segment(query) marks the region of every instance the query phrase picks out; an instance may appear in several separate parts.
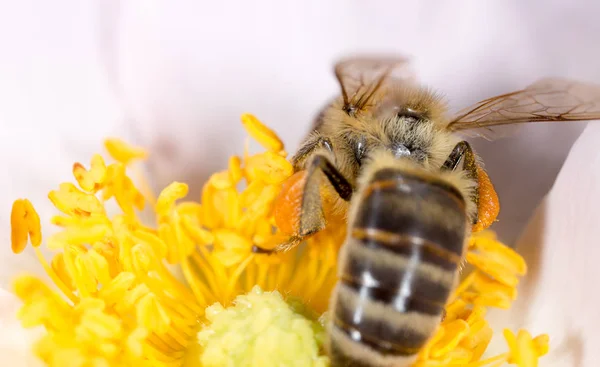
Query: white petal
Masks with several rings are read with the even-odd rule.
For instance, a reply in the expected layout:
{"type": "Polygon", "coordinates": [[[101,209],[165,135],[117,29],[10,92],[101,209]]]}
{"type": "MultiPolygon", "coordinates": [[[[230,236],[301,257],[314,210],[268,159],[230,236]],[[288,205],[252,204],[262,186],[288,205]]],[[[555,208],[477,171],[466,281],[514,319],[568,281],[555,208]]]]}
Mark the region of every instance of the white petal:
{"type": "Polygon", "coordinates": [[[41,273],[41,268],[35,259],[31,249],[18,256],[10,252],[10,208],[14,199],[28,197],[39,212],[46,238],[54,229],[47,223],[56,212],[47,198],[47,193],[61,182],[71,179],[71,168],[75,160],[87,164],[93,153],[101,151],[103,137],[113,134],[126,135],[120,110],[109,88],[103,67],[97,56],[96,3],[92,1],[68,2],[21,1],[0,4],[0,42],[3,46],[0,80],[0,163],[3,178],[0,182],[0,264],[0,288],[8,289],[11,278],[18,272],[41,273]]]}
{"type": "Polygon", "coordinates": [[[573,147],[551,191],[537,210],[518,243],[518,249],[524,256],[529,265],[529,273],[520,288],[519,299],[511,311],[494,313],[494,324],[514,328],[526,328],[536,334],[546,333],[550,335],[551,353],[543,359],[542,366],[596,366],[600,361],[600,351],[597,347],[600,343],[600,295],[598,291],[600,280],[600,239],[598,230],[600,214],[600,151],[597,146],[600,139],[600,122],[591,122],[573,147]]]}

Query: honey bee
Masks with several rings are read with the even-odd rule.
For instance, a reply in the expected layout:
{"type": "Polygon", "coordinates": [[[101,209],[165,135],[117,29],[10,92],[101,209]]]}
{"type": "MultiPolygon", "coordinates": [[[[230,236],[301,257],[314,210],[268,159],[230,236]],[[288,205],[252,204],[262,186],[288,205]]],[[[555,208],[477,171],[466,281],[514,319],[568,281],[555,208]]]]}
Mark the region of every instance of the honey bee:
{"type": "Polygon", "coordinates": [[[325,228],[328,212],[346,215],[348,225],[347,236],[338,261],[338,281],[331,300],[327,347],[333,366],[409,366],[425,343],[429,340],[441,320],[445,305],[457,281],[467,238],[471,232],[486,228],[494,222],[500,208],[495,191],[477,156],[467,141],[457,135],[462,132],[490,133],[493,126],[530,122],[592,120],[600,118],[600,86],[554,78],[542,79],[521,90],[483,100],[452,117],[448,115],[445,103],[439,95],[418,85],[408,69],[408,59],[363,57],[343,60],[335,65],[335,75],[341,87],[341,95],[323,109],[309,134],[291,160],[296,173],[286,182],[275,209],[275,220],[280,230],[289,234],[289,240],[271,250],[254,248],[254,252],[276,252],[285,251],[325,228]]]}

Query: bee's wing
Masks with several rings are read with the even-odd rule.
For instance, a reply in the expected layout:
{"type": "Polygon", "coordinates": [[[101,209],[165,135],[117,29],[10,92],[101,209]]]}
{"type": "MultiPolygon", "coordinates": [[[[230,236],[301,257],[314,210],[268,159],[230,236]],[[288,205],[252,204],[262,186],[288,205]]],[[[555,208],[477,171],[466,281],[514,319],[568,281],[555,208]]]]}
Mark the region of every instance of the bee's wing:
{"type": "Polygon", "coordinates": [[[476,129],[477,135],[489,137],[495,132],[492,127],[530,122],[569,121],[576,121],[600,119],[600,85],[588,84],[566,79],[546,78],[538,81],[522,90],[494,97],[487,99],[461,111],[457,115],[446,127],[451,131],[462,131],[476,129]]]}
{"type": "Polygon", "coordinates": [[[401,83],[405,81],[414,81],[414,74],[409,68],[409,59],[402,57],[376,57],[355,57],[342,60],[336,63],[334,70],[337,79],[340,85],[344,104],[345,111],[356,110],[361,110],[367,107],[371,102],[377,91],[388,82],[395,83],[401,83]]]}

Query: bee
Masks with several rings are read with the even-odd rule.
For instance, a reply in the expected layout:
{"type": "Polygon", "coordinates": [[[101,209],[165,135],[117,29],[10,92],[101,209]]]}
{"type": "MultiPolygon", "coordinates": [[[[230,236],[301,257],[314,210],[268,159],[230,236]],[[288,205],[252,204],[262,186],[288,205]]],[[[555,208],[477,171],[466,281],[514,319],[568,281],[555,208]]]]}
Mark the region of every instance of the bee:
{"type": "Polygon", "coordinates": [[[458,134],[468,132],[489,138],[495,126],[532,122],[589,120],[600,119],[600,86],[555,78],[542,79],[521,90],[484,100],[451,116],[447,113],[446,104],[438,94],[417,84],[406,59],[399,57],[356,57],[340,61],[335,67],[335,74],[341,88],[341,95],[326,106],[317,117],[311,130],[292,159],[295,173],[285,184],[275,207],[275,221],[280,230],[290,235],[288,240],[271,250],[254,247],[256,253],[284,252],[325,228],[327,215],[340,214],[347,218],[347,236],[338,260],[338,281],[331,300],[327,347],[333,366],[409,366],[440,323],[448,299],[457,282],[460,266],[469,234],[487,227],[493,223],[499,211],[497,196],[480,160],[469,144],[458,134]]]}

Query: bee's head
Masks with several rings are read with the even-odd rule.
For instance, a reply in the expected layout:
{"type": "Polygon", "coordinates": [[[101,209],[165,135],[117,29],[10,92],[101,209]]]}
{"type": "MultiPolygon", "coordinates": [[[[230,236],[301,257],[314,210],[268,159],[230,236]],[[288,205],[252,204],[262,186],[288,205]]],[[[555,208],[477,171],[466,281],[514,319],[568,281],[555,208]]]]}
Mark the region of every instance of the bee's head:
{"type": "Polygon", "coordinates": [[[367,132],[362,138],[354,142],[357,155],[364,157],[368,155],[369,148],[386,148],[395,158],[408,158],[417,163],[425,165],[436,155],[435,149],[439,143],[438,135],[444,135],[442,126],[445,113],[445,107],[441,98],[427,89],[411,86],[413,87],[399,87],[395,89],[387,90],[384,96],[374,107],[369,115],[369,122],[365,124],[367,132]]]}
{"type": "Polygon", "coordinates": [[[435,136],[434,127],[426,117],[419,115],[416,111],[406,110],[380,118],[375,118],[366,125],[364,130],[348,130],[344,137],[347,149],[356,163],[360,166],[372,155],[374,151],[383,149],[389,151],[395,158],[408,158],[418,163],[426,163],[429,157],[430,147],[435,136]]]}

